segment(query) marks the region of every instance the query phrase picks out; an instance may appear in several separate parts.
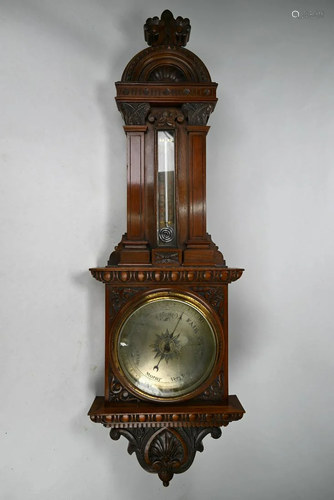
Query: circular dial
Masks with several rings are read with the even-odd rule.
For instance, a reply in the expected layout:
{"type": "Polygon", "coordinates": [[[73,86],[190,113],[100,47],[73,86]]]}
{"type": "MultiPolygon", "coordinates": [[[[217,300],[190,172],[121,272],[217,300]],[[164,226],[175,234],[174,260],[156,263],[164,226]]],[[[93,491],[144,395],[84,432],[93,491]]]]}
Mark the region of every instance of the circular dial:
{"type": "Polygon", "coordinates": [[[218,355],[218,346],[217,335],[211,321],[209,312],[201,303],[192,298],[174,297],[169,294],[159,295],[139,304],[127,314],[118,330],[114,352],[116,356],[116,363],[126,383],[130,385],[131,389],[149,399],[163,400],[185,399],[205,383],[212,374],[218,355]]]}

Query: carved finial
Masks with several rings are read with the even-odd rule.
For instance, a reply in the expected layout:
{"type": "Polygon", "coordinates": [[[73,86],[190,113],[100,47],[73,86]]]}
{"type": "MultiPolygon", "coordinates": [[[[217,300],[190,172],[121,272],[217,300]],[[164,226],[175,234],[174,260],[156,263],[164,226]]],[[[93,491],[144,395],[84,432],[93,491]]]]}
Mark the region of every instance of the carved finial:
{"type": "Polygon", "coordinates": [[[144,31],[145,41],[151,46],[166,45],[185,46],[189,40],[191,27],[189,19],[178,16],[175,20],[173,15],[169,10],[165,10],[162,14],[160,20],[158,17],[148,18],[144,27],[144,31]]]}

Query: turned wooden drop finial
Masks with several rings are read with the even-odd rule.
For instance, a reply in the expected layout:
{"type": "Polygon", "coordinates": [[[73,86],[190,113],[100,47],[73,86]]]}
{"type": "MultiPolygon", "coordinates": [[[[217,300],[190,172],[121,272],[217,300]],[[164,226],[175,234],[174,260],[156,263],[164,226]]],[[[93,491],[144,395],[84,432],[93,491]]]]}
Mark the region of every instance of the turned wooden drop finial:
{"type": "Polygon", "coordinates": [[[145,41],[151,46],[167,45],[172,46],[185,46],[189,40],[191,28],[190,22],[188,18],[183,18],[179,16],[175,19],[173,15],[169,10],[165,10],[161,15],[161,20],[158,17],[148,18],[144,26],[144,31],[145,41]]]}

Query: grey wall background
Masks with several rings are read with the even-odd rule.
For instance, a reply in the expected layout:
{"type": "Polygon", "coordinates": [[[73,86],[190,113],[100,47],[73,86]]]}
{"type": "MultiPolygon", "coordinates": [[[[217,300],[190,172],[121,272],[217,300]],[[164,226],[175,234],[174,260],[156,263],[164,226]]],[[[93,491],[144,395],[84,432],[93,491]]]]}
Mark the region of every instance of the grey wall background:
{"type": "Polygon", "coordinates": [[[1,388],[0,497],[9,500],[146,499],[294,500],[332,500],[334,496],[333,395],[333,183],[333,72],[334,5],[328,1],[228,1],[96,0],[0,0],[1,74],[0,84],[1,228],[1,326],[0,379],[1,388]],[[230,286],[230,366],[231,394],[236,393],[248,412],[241,422],[229,425],[218,442],[206,437],[205,450],[186,474],[175,477],[167,490],[155,476],[146,474],[126,452],[126,441],[111,442],[106,429],[90,422],[86,414],[96,394],[103,394],[104,287],[89,276],[88,267],[103,265],[125,229],[125,140],[121,118],[114,105],[115,84],[129,59],[145,46],[142,27],[147,17],[159,15],[166,8],[191,19],[192,31],[188,47],[203,59],[219,87],[219,102],[210,120],[211,129],[208,138],[208,227],[230,265],[247,268],[242,280],[230,286]],[[290,13],[294,10],[325,10],[324,19],[293,19],[290,13]]]}

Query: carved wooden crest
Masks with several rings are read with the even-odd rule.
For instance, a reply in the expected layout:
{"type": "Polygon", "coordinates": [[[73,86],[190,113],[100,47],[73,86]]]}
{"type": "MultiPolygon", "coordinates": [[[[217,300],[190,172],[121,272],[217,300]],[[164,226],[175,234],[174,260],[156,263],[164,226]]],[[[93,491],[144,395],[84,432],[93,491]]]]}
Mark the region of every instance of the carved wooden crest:
{"type": "Polygon", "coordinates": [[[151,46],[168,45],[185,46],[189,40],[191,28],[189,19],[178,16],[175,20],[173,15],[169,10],[165,10],[162,14],[160,20],[158,17],[148,18],[144,26],[145,41],[151,46]]]}

